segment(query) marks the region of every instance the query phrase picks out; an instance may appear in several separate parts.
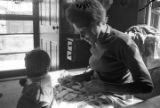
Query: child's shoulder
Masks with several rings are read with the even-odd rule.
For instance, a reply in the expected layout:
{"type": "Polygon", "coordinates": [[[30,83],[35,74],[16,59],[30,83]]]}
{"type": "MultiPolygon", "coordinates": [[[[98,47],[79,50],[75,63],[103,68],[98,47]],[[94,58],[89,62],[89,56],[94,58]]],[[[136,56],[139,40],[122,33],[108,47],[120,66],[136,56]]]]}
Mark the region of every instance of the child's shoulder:
{"type": "Polygon", "coordinates": [[[39,92],[37,91],[41,88],[39,83],[31,83],[31,84],[27,86],[23,89],[25,89],[25,92],[30,93],[32,93],[39,92]]]}

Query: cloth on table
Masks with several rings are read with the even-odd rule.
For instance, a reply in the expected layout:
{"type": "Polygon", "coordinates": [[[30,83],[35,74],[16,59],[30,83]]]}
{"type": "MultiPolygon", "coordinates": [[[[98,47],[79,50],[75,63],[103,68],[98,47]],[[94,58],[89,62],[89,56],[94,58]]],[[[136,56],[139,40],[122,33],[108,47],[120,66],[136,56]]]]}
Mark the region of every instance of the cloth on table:
{"type": "MultiPolygon", "coordinates": [[[[127,103],[133,104],[135,104],[134,103],[130,97],[128,100],[128,102],[124,101],[123,102],[123,98],[126,98],[126,94],[124,97],[116,94],[110,93],[102,94],[104,93],[91,94],[87,93],[84,88],[83,83],[74,82],[70,83],[66,83],[65,85],[60,83],[57,78],[57,81],[55,85],[54,86],[55,101],[53,105],[53,108],[63,108],[67,106],[67,105],[71,108],[104,108],[120,108],[120,106],[125,106],[129,104],[127,103]]],[[[70,72],[62,71],[62,73],[57,73],[59,74],[59,78],[62,79],[67,77],[69,76],[65,73],[69,73],[70,72]]],[[[52,72],[53,75],[52,75],[55,82],[54,75],[52,72]]]]}

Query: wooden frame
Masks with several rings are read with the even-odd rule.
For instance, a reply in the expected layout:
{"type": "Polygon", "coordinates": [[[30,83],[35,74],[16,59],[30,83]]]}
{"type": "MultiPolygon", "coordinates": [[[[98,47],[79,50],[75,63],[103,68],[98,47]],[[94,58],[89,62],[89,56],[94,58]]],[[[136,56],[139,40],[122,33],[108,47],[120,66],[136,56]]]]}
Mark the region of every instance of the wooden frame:
{"type": "Polygon", "coordinates": [[[45,7],[45,3],[44,0],[41,4],[42,12],[42,23],[40,24],[45,25],[45,9],[46,11],[45,7]]]}
{"type": "Polygon", "coordinates": [[[45,11],[46,14],[45,15],[46,25],[50,25],[49,22],[49,15],[50,17],[49,12],[50,14],[49,10],[50,12],[49,8],[50,10],[49,4],[49,0],[45,0],[45,5],[46,13],[45,11]]]}
{"type": "Polygon", "coordinates": [[[49,25],[51,25],[51,0],[49,0],[49,25]]]}
{"type": "Polygon", "coordinates": [[[42,26],[42,2],[39,2],[39,11],[40,23],[42,26]]]}
{"type": "Polygon", "coordinates": [[[54,25],[55,24],[56,16],[56,2],[55,1],[57,0],[52,0],[51,3],[51,25],[54,25]]]}

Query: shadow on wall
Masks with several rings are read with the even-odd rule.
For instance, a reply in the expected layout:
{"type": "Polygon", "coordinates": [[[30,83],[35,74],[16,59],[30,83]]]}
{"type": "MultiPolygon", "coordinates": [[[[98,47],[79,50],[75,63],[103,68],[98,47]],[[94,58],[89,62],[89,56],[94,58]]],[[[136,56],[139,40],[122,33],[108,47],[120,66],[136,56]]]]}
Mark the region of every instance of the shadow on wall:
{"type": "Polygon", "coordinates": [[[114,0],[114,1],[107,13],[108,18],[109,16],[108,24],[112,26],[112,27],[124,32],[126,29],[133,25],[137,24],[137,18],[138,10],[138,6],[139,0],[114,0]]]}

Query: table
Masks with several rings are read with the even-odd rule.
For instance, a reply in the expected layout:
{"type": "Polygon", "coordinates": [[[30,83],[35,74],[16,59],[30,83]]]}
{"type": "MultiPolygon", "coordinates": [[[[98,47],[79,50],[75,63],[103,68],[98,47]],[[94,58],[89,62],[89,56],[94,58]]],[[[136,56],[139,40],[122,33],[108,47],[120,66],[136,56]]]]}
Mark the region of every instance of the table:
{"type": "Polygon", "coordinates": [[[113,108],[113,106],[112,105],[108,105],[107,101],[105,101],[106,97],[105,96],[101,94],[90,95],[82,94],[84,93],[79,90],[83,88],[81,84],[77,83],[69,87],[67,86],[61,86],[58,81],[58,78],[64,77],[70,75],[75,75],[83,73],[85,70],[85,68],[80,68],[82,69],[65,70],[61,70],[55,71],[49,73],[51,77],[52,83],[52,85],[55,91],[55,100],[53,104],[53,108],[66,108],[64,107],[73,108],[105,108],[113,108]]]}

